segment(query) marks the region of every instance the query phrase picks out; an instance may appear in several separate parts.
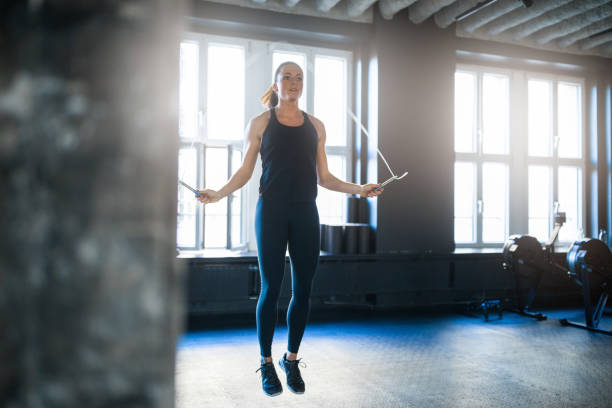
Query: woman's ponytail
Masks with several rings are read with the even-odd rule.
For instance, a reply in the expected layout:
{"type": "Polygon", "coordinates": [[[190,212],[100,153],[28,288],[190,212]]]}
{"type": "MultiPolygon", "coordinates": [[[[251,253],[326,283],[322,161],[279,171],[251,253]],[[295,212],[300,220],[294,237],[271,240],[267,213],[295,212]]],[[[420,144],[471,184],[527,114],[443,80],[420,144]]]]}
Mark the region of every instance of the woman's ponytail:
{"type": "Polygon", "coordinates": [[[274,90],[274,84],[272,84],[267,90],[260,98],[261,103],[267,108],[269,109],[275,107],[278,103],[278,96],[274,90]]]}

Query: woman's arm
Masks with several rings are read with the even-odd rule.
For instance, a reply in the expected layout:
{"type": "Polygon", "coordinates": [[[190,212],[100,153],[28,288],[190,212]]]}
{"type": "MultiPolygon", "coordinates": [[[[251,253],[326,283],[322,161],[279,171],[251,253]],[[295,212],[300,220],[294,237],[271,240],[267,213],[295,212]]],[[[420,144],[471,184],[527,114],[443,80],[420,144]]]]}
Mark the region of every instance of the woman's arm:
{"type": "Polygon", "coordinates": [[[208,189],[204,190],[197,190],[202,195],[196,198],[204,204],[209,203],[213,203],[218,201],[244,186],[248,182],[252,175],[257,160],[257,156],[260,148],[262,134],[267,122],[266,111],[264,113],[250,120],[245,131],[245,140],[244,149],[246,152],[241,167],[236,171],[227,184],[217,191],[208,189]]]}
{"type": "Polygon", "coordinates": [[[312,122],[317,132],[319,139],[317,150],[317,176],[319,185],[330,190],[350,194],[357,194],[363,197],[374,197],[380,195],[384,189],[376,191],[379,184],[370,184],[360,185],[343,181],[331,174],[328,168],[325,150],[326,135],[324,126],[322,122],[314,117],[310,116],[312,122]]]}

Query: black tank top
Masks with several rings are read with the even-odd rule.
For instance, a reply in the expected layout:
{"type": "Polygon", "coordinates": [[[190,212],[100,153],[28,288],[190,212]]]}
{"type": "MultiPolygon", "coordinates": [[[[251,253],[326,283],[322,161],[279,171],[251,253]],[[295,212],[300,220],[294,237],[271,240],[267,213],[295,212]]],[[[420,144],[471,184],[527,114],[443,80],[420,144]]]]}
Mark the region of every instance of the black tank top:
{"type": "Polygon", "coordinates": [[[259,190],[261,197],[287,201],[315,201],[317,193],[316,152],[317,154],[318,137],[317,133],[307,114],[303,112],[304,118],[303,124],[299,126],[289,126],[279,123],[275,114],[275,109],[270,109],[270,121],[263,133],[260,149],[262,164],[262,173],[259,190]]]}

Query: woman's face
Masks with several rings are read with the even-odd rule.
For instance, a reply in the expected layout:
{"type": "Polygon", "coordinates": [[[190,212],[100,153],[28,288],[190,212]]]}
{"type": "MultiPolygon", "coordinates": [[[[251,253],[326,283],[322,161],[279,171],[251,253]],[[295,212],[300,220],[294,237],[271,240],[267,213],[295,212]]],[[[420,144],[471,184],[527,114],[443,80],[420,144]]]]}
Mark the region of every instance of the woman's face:
{"type": "Polygon", "coordinates": [[[302,94],[303,86],[303,74],[301,68],[298,66],[293,64],[289,64],[282,67],[276,79],[274,88],[280,100],[297,101],[302,94]]]}

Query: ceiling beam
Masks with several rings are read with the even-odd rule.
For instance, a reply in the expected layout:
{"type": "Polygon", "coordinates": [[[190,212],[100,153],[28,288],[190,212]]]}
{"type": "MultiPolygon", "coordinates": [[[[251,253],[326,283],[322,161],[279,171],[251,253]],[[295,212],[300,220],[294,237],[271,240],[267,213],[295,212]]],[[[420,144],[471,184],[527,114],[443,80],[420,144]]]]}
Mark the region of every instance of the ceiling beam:
{"type": "Polygon", "coordinates": [[[426,20],[435,13],[445,7],[450,5],[456,1],[454,0],[421,0],[409,6],[409,17],[412,22],[417,24],[422,22],[426,20]]]}
{"type": "Polygon", "coordinates": [[[458,0],[446,7],[445,7],[435,14],[434,20],[439,27],[444,28],[449,26],[455,22],[455,18],[465,12],[475,7],[479,3],[483,0],[458,0]]]}
{"type": "Polygon", "coordinates": [[[500,18],[492,21],[480,29],[486,32],[490,35],[497,35],[509,29],[539,16],[546,12],[559,7],[573,0],[543,0],[541,1],[537,1],[529,8],[524,7],[518,8],[500,18]]]}
{"type": "Polygon", "coordinates": [[[608,32],[601,35],[596,36],[592,38],[586,39],[580,42],[580,48],[583,50],[588,50],[600,45],[605,44],[612,41],[612,32],[608,32]]]}
{"type": "Polygon", "coordinates": [[[347,14],[351,17],[355,17],[360,15],[366,10],[373,4],[378,0],[347,0],[347,14]]]}
{"type": "Polygon", "coordinates": [[[577,31],[593,23],[612,16],[612,2],[590,10],[565,20],[539,31],[532,36],[534,41],[539,44],[545,44],[557,38],[559,38],[577,31]]]}
{"type": "Polygon", "coordinates": [[[379,5],[379,9],[383,18],[391,20],[395,14],[399,11],[411,5],[418,0],[380,0],[378,4],[379,5]]]}
{"type": "Polygon", "coordinates": [[[601,53],[608,56],[612,56],[612,42],[608,42],[600,47],[599,49],[600,53],[601,53]]]}
{"type": "Polygon", "coordinates": [[[566,36],[558,41],[558,46],[562,48],[567,47],[581,40],[589,37],[593,35],[601,32],[612,27],[612,16],[592,24],[582,29],[571,34],[566,36]]]}
{"type": "Polygon", "coordinates": [[[327,12],[333,8],[340,0],[316,0],[315,5],[316,5],[316,9],[321,12],[327,12]]]}
{"type": "Polygon", "coordinates": [[[458,23],[458,27],[462,30],[470,33],[482,26],[499,17],[504,15],[513,10],[523,6],[522,2],[518,0],[499,0],[485,7],[458,23]]]}
{"type": "Polygon", "coordinates": [[[564,20],[591,9],[605,4],[608,0],[575,0],[570,3],[541,15],[539,18],[531,20],[516,27],[507,31],[512,36],[514,40],[520,40],[544,28],[564,20]]]}

